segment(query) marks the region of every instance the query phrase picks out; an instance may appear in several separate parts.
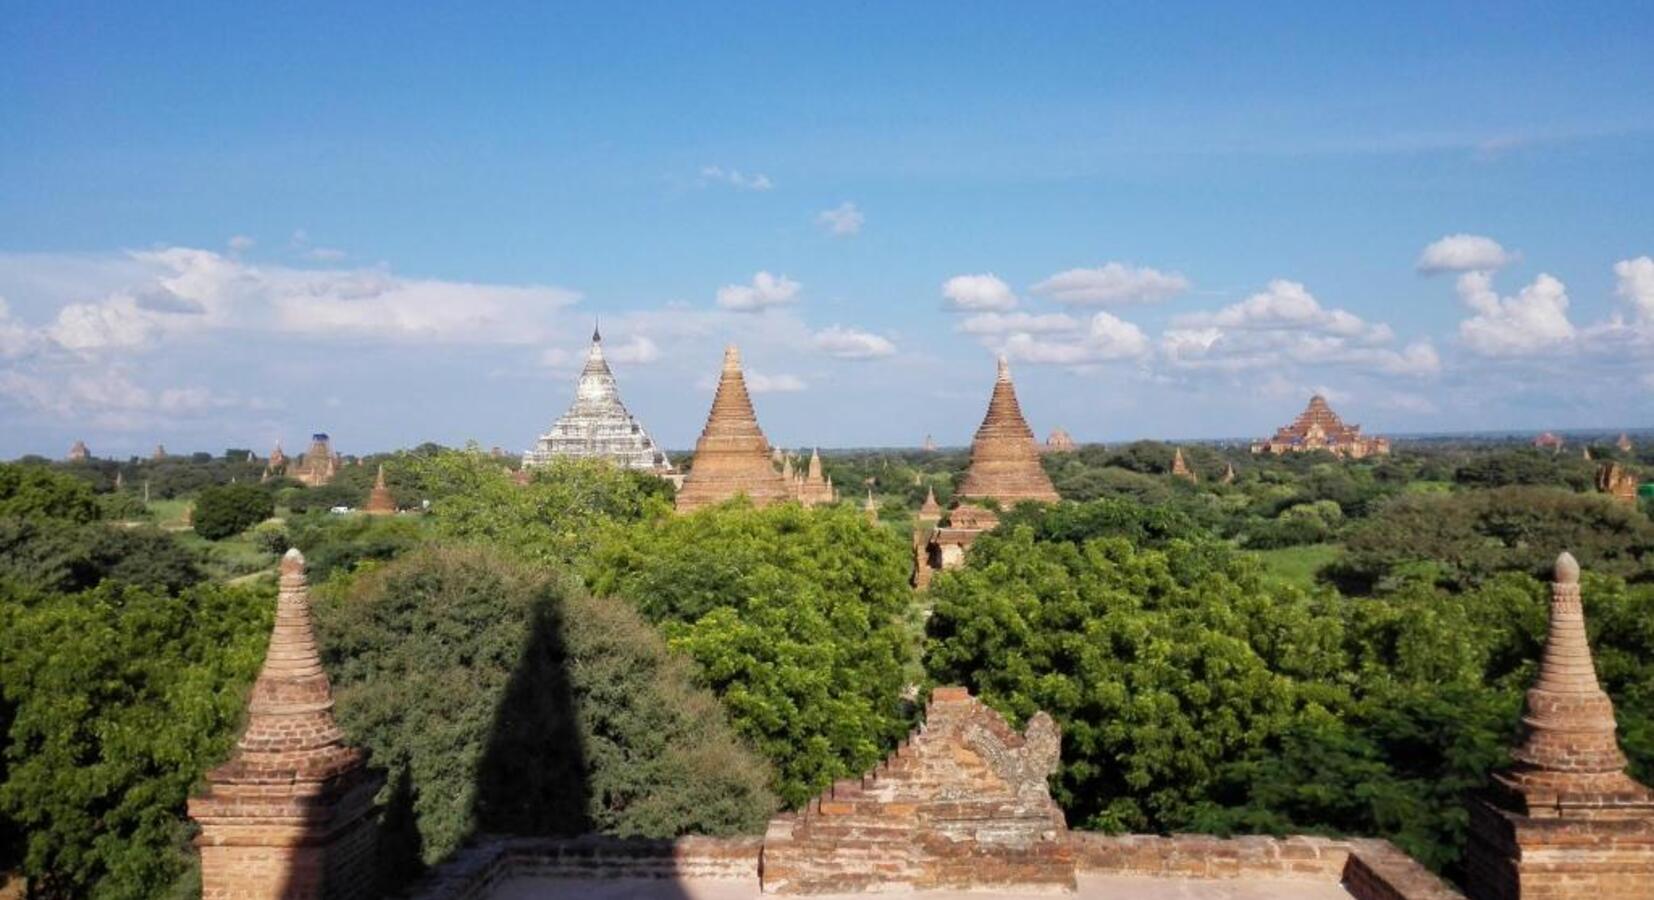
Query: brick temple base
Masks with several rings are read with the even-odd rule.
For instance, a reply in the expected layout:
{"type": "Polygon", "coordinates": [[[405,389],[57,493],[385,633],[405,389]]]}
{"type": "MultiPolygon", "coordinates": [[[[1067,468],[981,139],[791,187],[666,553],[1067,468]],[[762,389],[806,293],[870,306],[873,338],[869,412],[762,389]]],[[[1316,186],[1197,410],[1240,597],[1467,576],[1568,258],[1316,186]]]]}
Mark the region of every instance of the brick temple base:
{"type": "Polygon", "coordinates": [[[1024,735],[1017,734],[995,713],[957,686],[936,689],[921,727],[893,755],[863,779],[841,781],[799,813],[773,819],[765,839],[760,876],[765,893],[823,893],[867,890],[1002,887],[1074,890],[1075,854],[1062,814],[1050,797],[1047,781],[1059,761],[1060,737],[1055,723],[1043,713],[1032,718],[1024,735]]]}
{"type": "Polygon", "coordinates": [[[1551,900],[1555,898],[1588,898],[1592,900],[1645,900],[1654,896],[1654,817],[1623,819],[1535,818],[1481,802],[1472,804],[1468,883],[1476,900],[1551,900]]]}

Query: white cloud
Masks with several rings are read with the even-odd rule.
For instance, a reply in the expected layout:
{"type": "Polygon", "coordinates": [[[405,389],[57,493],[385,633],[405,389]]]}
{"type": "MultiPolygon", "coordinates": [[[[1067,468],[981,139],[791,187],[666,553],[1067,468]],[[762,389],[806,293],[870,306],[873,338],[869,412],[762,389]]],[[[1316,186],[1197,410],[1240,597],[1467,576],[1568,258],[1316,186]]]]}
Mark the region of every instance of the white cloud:
{"type": "Polygon", "coordinates": [[[1077,338],[1057,339],[1044,339],[1027,332],[1009,334],[1000,350],[1011,360],[1028,363],[1076,366],[1144,358],[1150,354],[1150,342],[1139,327],[1105,312],[1097,312],[1093,316],[1085,333],[1077,338]]]}
{"type": "Polygon", "coordinates": [[[1384,324],[1371,324],[1344,310],[1324,308],[1302,283],[1276,278],[1264,290],[1217,311],[1182,315],[1173,320],[1176,326],[1183,329],[1213,327],[1229,330],[1300,330],[1318,332],[1367,343],[1380,343],[1394,339],[1393,331],[1384,324]]]}
{"type": "Polygon", "coordinates": [[[761,173],[747,174],[737,170],[708,165],[700,169],[700,180],[703,185],[714,183],[726,184],[740,190],[767,191],[773,188],[773,182],[768,176],[761,173]]]}
{"type": "Polygon", "coordinates": [[[1190,285],[1188,279],[1178,272],[1165,272],[1149,267],[1138,267],[1116,262],[1109,262],[1098,268],[1077,268],[1057,273],[1031,287],[1034,293],[1049,296],[1058,302],[1085,305],[1111,305],[1164,300],[1186,291],[1190,285]]]}
{"type": "Polygon", "coordinates": [[[962,275],[951,277],[942,285],[942,293],[950,309],[964,311],[1009,311],[1017,306],[1017,298],[1007,283],[991,273],[962,275]]]}
{"type": "Polygon", "coordinates": [[[1615,264],[1614,271],[1617,277],[1616,294],[1631,306],[1635,323],[1654,329],[1654,258],[1644,256],[1633,259],[1623,260],[1615,264]]]}
{"type": "Polygon", "coordinates": [[[658,345],[646,335],[631,335],[618,344],[606,343],[604,353],[607,358],[619,363],[633,365],[646,365],[659,360],[661,354],[658,345]]]}
{"type": "Polygon", "coordinates": [[[1450,272],[1492,271],[1502,268],[1515,260],[1516,255],[1507,251],[1496,241],[1489,237],[1461,233],[1445,236],[1425,247],[1416,264],[1419,272],[1427,274],[1450,272]]]}
{"type": "Polygon", "coordinates": [[[813,340],[816,346],[833,357],[844,359],[869,359],[887,357],[895,354],[896,348],[893,342],[879,335],[835,325],[815,334],[813,340]]]}
{"type": "Polygon", "coordinates": [[[760,311],[772,307],[794,302],[803,285],[784,276],[776,276],[766,271],[758,271],[749,285],[726,285],[717,291],[716,302],[719,307],[728,310],[749,312],[760,311]]]}
{"type": "Polygon", "coordinates": [[[800,377],[790,374],[780,374],[770,375],[747,369],[744,374],[744,379],[749,391],[756,394],[797,392],[807,390],[807,385],[800,377]]]}
{"type": "Polygon", "coordinates": [[[228,239],[227,243],[228,249],[235,253],[241,253],[252,248],[256,243],[254,239],[245,235],[235,235],[228,239]]]}
{"type": "Polygon", "coordinates": [[[111,429],[132,430],[152,427],[158,422],[205,415],[228,407],[240,405],[263,406],[261,402],[246,403],[197,386],[150,389],[133,382],[125,373],[111,368],[56,377],[0,369],[0,395],[24,408],[39,411],[63,419],[111,429]]]}
{"type": "Polygon", "coordinates": [[[959,325],[958,330],[967,334],[988,335],[1021,332],[1033,334],[1072,331],[1080,327],[1080,323],[1069,315],[1058,313],[1049,314],[1001,313],[988,312],[974,315],[967,318],[959,325]]]}
{"type": "Polygon", "coordinates": [[[0,358],[14,358],[22,355],[31,348],[35,341],[34,334],[25,326],[11,319],[9,307],[4,297],[0,297],[0,358]]]}
{"type": "Polygon", "coordinates": [[[838,206],[821,212],[816,216],[816,222],[834,236],[852,236],[859,233],[865,221],[864,215],[853,202],[846,201],[838,206]]]}
{"type": "Polygon", "coordinates": [[[307,258],[318,262],[333,263],[342,261],[349,255],[344,251],[339,249],[327,247],[316,247],[311,249],[305,254],[307,258]]]}
{"type": "Polygon", "coordinates": [[[1501,298],[1492,287],[1490,274],[1471,270],[1460,275],[1456,286],[1461,299],[1476,314],[1460,323],[1459,335],[1463,343],[1474,352],[1484,356],[1519,356],[1551,352],[1569,347],[1575,338],[1575,329],[1567,317],[1569,302],[1564,284],[1548,274],[1542,274],[1513,297],[1501,298]]]}

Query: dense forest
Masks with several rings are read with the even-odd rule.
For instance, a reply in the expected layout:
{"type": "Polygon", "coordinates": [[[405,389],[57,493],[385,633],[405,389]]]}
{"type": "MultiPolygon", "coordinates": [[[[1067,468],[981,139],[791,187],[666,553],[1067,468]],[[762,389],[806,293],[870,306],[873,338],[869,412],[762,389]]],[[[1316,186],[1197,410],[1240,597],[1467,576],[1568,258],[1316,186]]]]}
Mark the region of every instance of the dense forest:
{"type": "Polygon", "coordinates": [[[844,503],[755,509],[741,499],[684,517],[672,514],[670,483],[591,462],[560,462],[519,481],[511,459],[433,446],[347,462],[333,483],[316,488],[264,473],[244,450],[154,460],[0,463],[0,872],[22,872],[41,896],[130,898],[198,895],[183,804],[206,770],[229,754],[271,624],[276,559],[291,546],[307,557],[320,639],[346,733],[385,771],[385,871],[414,874],[479,833],[753,834],[770,815],[874,764],[906,733],[934,684],[963,683],[1018,724],[1043,708],[1063,726],[1063,765],[1052,786],[1073,827],[1114,831],[1376,834],[1455,878],[1465,842],[1464,797],[1507,760],[1546,624],[1547,569],[1561,549],[1578,556],[1597,669],[1613,700],[1634,775],[1654,781],[1654,498],[1630,504],[1595,491],[1596,469],[1606,461],[1654,472],[1654,448],[1623,451],[1608,441],[1555,454],[1515,442],[1404,442],[1389,456],[1352,461],[1311,453],[1266,458],[1225,446],[1182,446],[1195,481],[1171,476],[1172,446],[1150,442],[1045,455],[1062,504],[1018,506],[924,593],[911,590],[913,515],[930,491],[946,506],[968,460],[962,452],[839,452],[822,457],[844,503]],[[359,515],[380,463],[402,515],[359,515]],[[880,507],[874,523],[859,508],[869,489],[880,507]]]}

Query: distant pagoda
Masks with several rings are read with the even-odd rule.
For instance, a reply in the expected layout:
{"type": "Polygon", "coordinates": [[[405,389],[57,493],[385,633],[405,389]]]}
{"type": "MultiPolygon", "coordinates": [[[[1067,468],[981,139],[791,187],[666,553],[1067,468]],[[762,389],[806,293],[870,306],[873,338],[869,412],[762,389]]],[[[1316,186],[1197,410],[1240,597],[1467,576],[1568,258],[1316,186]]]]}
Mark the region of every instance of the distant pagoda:
{"type": "Polygon", "coordinates": [[[87,460],[90,456],[89,450],[83,440],[76,440],[70,450],[67,456],[68,461],[73,462],[78,462],[87,460]]]}
{"type": "Polygon", "coordinates": [[[771,448],[758,423],[744,380],[738,348],[732,344],[726,348],[720,378],[707,422],[697,442],[692,465],[675,499],[678,512],[688,512],[741,495],[747,496],[755,505],[763,506],[795,498],[794,487],[773,467],[771,448]]]}
{"type": "Polygon", "coordinates": [[[1314,394],[1303,412],[1290,424],[1278,430],[1272,438],[1254,443],[1250,449],[1254,454],[1265,453],[1278,454],[1324,450],[1340,457],[1359,458],[1374,455],[1385,455],[1391,451],[1387,438],[1362,436],[1359,425],[1346,424],[1330,407],[1322,395],[1314,394]]]}
{"type": "Polygon", "coordinates": [[[563,416],[555,421],[550,430],[538,438],[534,448],[523,453],[523,467],[544,466],[557,458],[605,459],[623,468],[666,474],[673,468],[670,461],[621,401],[616,382],[603,354],[601,333],[594,329],[586,361],[578,380],[574,402],[563,416]]]}
{"type": "Polygon", "coordinates": [[[1052,431],[1046,440],[1044,447],[1045,452],[1070,452],[1078,449],[1078,445],[1065,429],[1058,427],[1052,431]]]}
{"type": "Polygon", "coordinates": [[[992,498],[1007,508],[1021,501],[1055,502],[1060,499],[1053,485],[1041,466],[1038,449],[1032,432],[1021,412],[1006,360],[1001,356],[987,412],[972,442],[970,463],[957,494],[962,499],[971,500],[992,498]]]}
{"type": "Polygon", "coordinates": [[[328,484],[336,477],[342,464],[342,458],[332,450],[329,434],[317,432],[313,434],[310,448],[300,459],[296,473],[288,472],[294,478],[309,487],[318,487],[328,484]]]}

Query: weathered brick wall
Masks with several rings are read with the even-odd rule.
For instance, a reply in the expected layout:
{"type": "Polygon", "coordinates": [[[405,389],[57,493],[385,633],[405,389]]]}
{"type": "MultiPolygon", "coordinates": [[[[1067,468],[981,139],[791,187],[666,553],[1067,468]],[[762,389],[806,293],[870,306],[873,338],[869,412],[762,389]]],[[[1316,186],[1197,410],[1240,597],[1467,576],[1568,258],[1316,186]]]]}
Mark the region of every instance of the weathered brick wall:
{"type": "Polygon", "coordinates": [[[601,836],[587,836],[570,839],[542,838],[488,838],[456,854],[419,887],[413,896],[419,900],[480,900],[489,896],[495,884],[516,877],[570,878],[731,878],[755,882],[758,876],[762,837],[707,838],[685,837],[672,840],[625,839],[601,836]]]}
{"type": "Polygon", "coordinates": [[[1531,900],[1535,898],[1589,897],[1593,900],[1644,900],[1654,896],[1654,818],[1535,818],[1479,803],[1471,808],[1470,895],[1478,900],[1531,900]]]}

